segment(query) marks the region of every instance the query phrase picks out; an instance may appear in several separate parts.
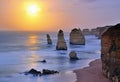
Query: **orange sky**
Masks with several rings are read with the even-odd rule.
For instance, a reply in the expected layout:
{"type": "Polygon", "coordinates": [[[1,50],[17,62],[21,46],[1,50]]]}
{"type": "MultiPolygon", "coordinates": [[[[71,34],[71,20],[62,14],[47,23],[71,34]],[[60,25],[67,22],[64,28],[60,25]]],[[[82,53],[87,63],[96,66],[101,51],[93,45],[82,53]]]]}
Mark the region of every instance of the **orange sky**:
{"type": "Polygon", "coordinates": [[[56,23],[56,20],[53,19],[55,19],[53,14],[52,14],[48,12],[47,11],[47,3],[46,5],[42,2],[34,1],[30,0],[32,1],[28,0],[30,1],[25,0],[27,1],[21,1],[23,0],[19,1],[19,0],[14,1],[12,0],[8,2],[7,0],[5,1],[7,2],[3,1],[2,3],[8,5],[4,7],[2,12],[4,13],[0,13],[2,14],[0,15],[4,17],[1,17],[1,21],[2,19],[1,23],[4,27],[8,27],[12,29],[13,30],[31,30],[29,31],[34,30],[41,30],[48,29],[48,27],[53,27],[56,25],[53,23],[56,23]],[[40,6],[42,9],[42,11],[37,13],[37,14],[38,15],[34,16],[28,14],[29,12],[27,11],[27,7],[29,4],[33,4],[40,5],[40,6]]]}
{"type": "Polygon", "coordinates": [[[55,31],[59,29],[67,30],[71,30],[73,27],[88,28],[93,28],[99,26],[109,25],[114,24],[119,22],[119,21],[120,15],[119,17],[120,12],[118,12],[119,8],[120,2],[119,0],[116,0],[116,2],[112,0],[105,0],[110,2],[109,3],[104,1],[104,0],[99,1],[97,0],[57,0],[0,0],[0,30],[16,30],[35,31],[55,31]],[[28,14],[27,8],[29,4],[35,4],[39,6],[42,10],[39,12],[38,12],[36,16],[32,16],[28,14]],[[111,7],[112,5],[112,9],[111,7]],[[113,12],[115,13],[112,13],[113,12]]]}

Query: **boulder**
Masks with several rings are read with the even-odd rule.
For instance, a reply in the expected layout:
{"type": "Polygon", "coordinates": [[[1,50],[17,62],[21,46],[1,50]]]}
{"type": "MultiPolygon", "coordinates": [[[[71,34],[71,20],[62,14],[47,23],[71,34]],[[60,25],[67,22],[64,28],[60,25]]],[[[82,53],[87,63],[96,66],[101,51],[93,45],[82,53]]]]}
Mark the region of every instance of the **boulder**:
{"type": "Polygon", "coordinates": [[[25,72],[25,75],[31,74],[35,76],[39,76],[52,74],[59,73],[58,71],[45,69],[42,70],[42,74],[41,72],[34,69],[29,70],[31,71],[25,72]]]}
{"type": "Polygon", "coordinates": [[[118,25],[110,26],[112,27],[108,28],[108,30],[103,33],[101,39],[101,52],[102,68],[103,73],[109,80],[110,78],[110,82],[120,82],[120,24],[116,24],[118,25]]]}
{"type": "Polygon", "coordinates": [[[45,59],[41,61],[37,61],[37,62],[46,63],[46,60],[45,59]]]}
{"type": "Polygon", "coordinates": [[[76,28],[72,30],[70,34],[70,44],[77,45],[85,45],[85,38],[80,29],[76,29],[76,28]]]}
{"type": "Polygon", "coordinates": [[[47,42],[48,44],[52,44],[52,41],[49,34],[45,35],[47,36],[47,42]]]}
{"type": "Polygon", "coordinates": [[[56,48],[56,50],[67,50],[67,46],[64,38],[64,34],[62,30],[59,30],[58,35],[57,43],[56,48]]]}
{"type": "Polygon", "coordinates": [[[73,60],[78,60],[80,58],[77,57],[77,53],[75,51],[71,51],[69,55],[70,59],[73,60]]]}
{"type": "Polygon", "coordinates": [[[46,63],[46,60],[43,60],[40,62],[45,63],[46,63]]]}
{"type": "Polygon", "coordinates": [[[35,76],[41,76],[41,72],[34,69],[32,69],[24,74],[27,74],[25,75],[31,74],[35,76]]]}
{"type": "Polygon", "coordinates": [[[60,72],[52,70],[44,69],[43,68],[42,74],[44,75],[46,75],[58,73],[60,72]]]}

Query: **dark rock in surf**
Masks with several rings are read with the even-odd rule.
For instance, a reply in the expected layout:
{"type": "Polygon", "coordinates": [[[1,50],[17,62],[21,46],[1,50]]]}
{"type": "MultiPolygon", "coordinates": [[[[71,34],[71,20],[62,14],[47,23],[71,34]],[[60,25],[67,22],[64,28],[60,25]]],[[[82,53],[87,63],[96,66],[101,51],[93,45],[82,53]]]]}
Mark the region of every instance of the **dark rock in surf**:
{"type": "Polygon", "coordinates": [[[44,69],[43,68],[42,74],[44,75],[46,75],[58,73],[60,72],[52,70],[44,69]]]}
{"type": "Polygon", "coordinates": [[[23,73],[26,75],[30,74],[34,76],[38,76],[47,75],[59,73],[58,71],[45,69],[42,70],[42,74],[41,72],[34,69],[31,69],[30,71],[23,73]]]}
{"type": "Polygon", "coordinates": [[[41,72],[34,69],[32,69],[24,74],[27,74],[25,75],[31,74],[35,76],[41,76],[42,73],[41,72]]]}
{"type": "Polygon", "coordinates": [[[46,63],[48,61],[45,60],[41,60],[43,61],[38,61],[36,62],[46,63]]]}
{"type": "Polygon", "coordinates": [[[73,60],[79,60],[78,56],[77,58],[77,53],[75,51],[71,51],[69,55],[70,59],[73,60]]]}

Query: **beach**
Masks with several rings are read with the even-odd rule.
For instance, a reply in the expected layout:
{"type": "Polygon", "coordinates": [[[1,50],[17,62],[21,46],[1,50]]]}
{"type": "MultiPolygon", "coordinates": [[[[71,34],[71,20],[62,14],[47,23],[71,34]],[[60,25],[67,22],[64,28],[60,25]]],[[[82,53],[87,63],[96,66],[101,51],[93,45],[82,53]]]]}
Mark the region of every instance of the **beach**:
{"type": "Polygon", "coordinates": [[[76,73],[77,77],[77,81],[75,82],[111,82],[109,80],[102,75],[102,64],[100,59],[97,59],[97,60],[90,62],[89,67],[86,67],[82,69],[80,69],[73,71],[76,73]]]}

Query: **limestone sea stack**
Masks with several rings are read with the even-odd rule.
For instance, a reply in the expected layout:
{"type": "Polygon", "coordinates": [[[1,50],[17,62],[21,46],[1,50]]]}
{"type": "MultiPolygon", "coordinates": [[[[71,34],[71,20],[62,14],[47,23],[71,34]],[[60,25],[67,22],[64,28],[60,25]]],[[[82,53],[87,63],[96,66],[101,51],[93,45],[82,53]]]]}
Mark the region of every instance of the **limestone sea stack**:
{"type": "Polygon", "coordinates": [[[84,35],[90,35],[90,30],[88,29],[83,29],[82,32],[84,35]]]}
{"type": "Polygon", "coordinates": [[[102,65],[102,69],[103,73],[106,77],[110,79],[110,82],[120,82],[120,24],[116,24],[118,25],[112,26],[109,28],[108,29],[106,32],[104,32],[101,38],[101,53],[102,65]]]}
{"type": "Polygon", "coordinates": [[[45,35],[47,36],[47,42],[48,44],[52,44],[52,41],[49,34],[45,35]]]}
{"type": "Polygon", "coordinates": [[[85,39],[84,35],[83,35],[81,30],[76,28],[72,30],[70,34],[70,44],[77,45],[85,45],[85,39]]]}
{"type": "Polygon", "coordinates": [[[93,35],[97,35],[97,30],[98,29],[95,28],[91,29],[91,30],[90,34],[93,35]]]}
{"type": "Polygon", "coordinates": [[[62,30],[59,30],[58,35],[57,45],[56,46],[56,50],[67,50],[67,46],[64,38],[64,34],[62,30]]]}

